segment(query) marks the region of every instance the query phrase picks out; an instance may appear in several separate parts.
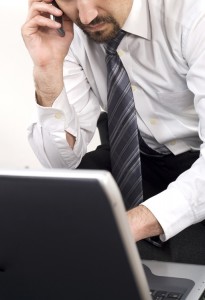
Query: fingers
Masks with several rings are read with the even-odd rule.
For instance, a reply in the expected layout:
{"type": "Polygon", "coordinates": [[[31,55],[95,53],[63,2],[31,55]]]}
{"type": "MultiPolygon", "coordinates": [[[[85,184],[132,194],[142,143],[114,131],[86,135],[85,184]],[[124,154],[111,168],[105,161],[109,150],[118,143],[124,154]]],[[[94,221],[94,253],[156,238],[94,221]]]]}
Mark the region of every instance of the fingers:
{"type": "Polygon", "coordinates": [[[47,3],[40,1],[35,1],[31,0],[33,1],[28,13],[27,20],[28,21],[36,17],[36,16],[43,15],[48,17],[51,15],[60,16],[62,15],[62,11],[49,3],[47,3]]]}
{"type": "MultiPolygon", "coordinates": [[[[30,8],[33,4],[35,2],[42,2],[42,0],[28,0],[28,7],[30,8]]],[[[51,3],[54,1],[52,0],[44,0],[45,3],[51,3]]]]}
{"type": "Polygon", "coordinates": [[[43,1],[35,0],[29,0],[29,5],[30,7],[28,12],[27,19],[25,23],[22,27],[22,36],[25,37],[31,36],[36,33],[40,30],[56,29],[60,28],[60,24],[52,19],[51,20],[50,15],[54,15],[54,16],[58,17],[62,15],[62,11],[52,5],[50,0],[43,1]]]}
{"type": "Polygon", "coordinates": [[[50,18],[50,15],[53,15],[57,17],[61,16],[63,14],[61,10],[52,5],[51,4],[52,0],[39,1],[41,0],[29,0],[29,9],[26,22],[22,28],[22,34],[29,35],[30,35],[36,32],[40,28],[46,27],[52,29],[56,29],[60,27],[58,22],[57,22],[50,18]]]}
{"type": "Polygon", "coordinates": [[[36,16],[36,17],[32,19],[29,23],[29,26],[26,26],[27,31],[28,35],[30,35],[34,33],[40,28],[47,28],[45,27],[52,29],[57,29],[61,27],[61,24],[52,20],[51,19],[40,16],[36,16]]]}
{"type": "Polygon", "coordinates": [[[41,33],[51,33],[50,29],[59,29],[61,26],[58,21],[60,19],[56,18],[59,17],[63,15],[63,25],[64,30],[65,30],[70,38],[73,34],[73,23],[65,14],[64,16],[62,11],[58,8],[56,6],[52,5],[52,0],[43,0],[45,1],[37,0],[28,0],[29,2],[29,8],[28,12],[27,19],[21,30],[23,38],[25,37],[27,39],[37,34],[41,35],[41,33]],[[55,18],[50,17],[53,15],[55,18]]]}

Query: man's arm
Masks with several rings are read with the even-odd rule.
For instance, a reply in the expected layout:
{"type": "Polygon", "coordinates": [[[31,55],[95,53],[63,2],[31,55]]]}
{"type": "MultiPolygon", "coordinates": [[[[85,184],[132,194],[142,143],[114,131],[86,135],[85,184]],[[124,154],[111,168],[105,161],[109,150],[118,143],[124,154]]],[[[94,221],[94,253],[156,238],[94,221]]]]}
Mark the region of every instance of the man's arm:
{"type": "Polygon", "coordinates": [[[34,78],[36,86],[36,90],[40,105],[46,106],[51,106],[62,90],[63,86],[63,64],[65,57],[67,54],[71,43],[73,39],[73,23],[63,15],[63,21],[65,33],[65,37],[61,37],[58,33],[57,30],[61,25],[48,17],[49,15],[60,16],[62,15],[62,11],[51,4],[52,0],[47,0],[43,2],[36,0],[29,0],[29,7],[28,16],[25,23],[22,27],[22,36],[29,53],[33,61],[34,67],[34,78]]]}
{"type": "MultiPolygon", "coordinates": [[[[29,10],[26,23],[22,26],[22,34],[25,44],[34,63],[34,78],[36,90],[36,98],[39,105],[46,107],[52,107],[55,100],[60,94],[63,88],[63,62],[73,38],[73,25],[71,21],[65,18],[64,19],[64,28],[66,33],[64,38],[60,37],[57,31],[60,25],[56,22],[45,16],[50,15],[61,16],[62,12],[57,8],[52,5],[50,5],[51,1],[40,2],[36,0],[31,0],[29,3],[29,10]]],[[[66,139],[71,148],[73,148],[75,143],[75,137],[71,134],[67,132],[66,135],[66,139]]]]}
{"type": "Polygon", "coordinates": [[[150,210],[146,207],[142,205],[141,205],[137,207],[136,207],[131,210],[127,212],[128,220],[131,230],[133,236],[135,241],[140,241],[138,240],[144,239],[148,237],[155,236],[162,234],[163,234],[163,230],[161,226],[155,217],[150,210]]]}

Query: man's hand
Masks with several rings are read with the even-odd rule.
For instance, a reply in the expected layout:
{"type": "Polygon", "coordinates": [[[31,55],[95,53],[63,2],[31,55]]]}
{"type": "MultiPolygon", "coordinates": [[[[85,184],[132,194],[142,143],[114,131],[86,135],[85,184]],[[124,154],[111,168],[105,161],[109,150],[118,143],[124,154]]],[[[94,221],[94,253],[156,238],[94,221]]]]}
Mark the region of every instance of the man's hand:
{"type": "Polygon", "coordinates": [[[62,16],[62,11],[51,4],[52,0],[39,1],[41,0],[29,0],[29,9],[26,22],[22,27],[22,34],[25,44],[34,63],[34,81],[35,79],[37,97],[39,104],[45,106],[51,106],[53,102],[59,95],[63,87],[63,61],[68,52],[71,43],[73,38],[73,23],[65,16],[63,16],[63,27],[66,35],[62,38],[57,31],[61,24],[50,19],[51,14],[57,17],[62,16]]]}
{"type": "Polygon", "coordinates": [[[62,11],[53,5],[51,0],[39,1],[41,0],[29,0],[29,9],[27,18],[26,23],[22,27],[22,35],[26,46],[31,56],[36,67],[43,67],[54,64],[62,64],[67,53],[73,38],[73,22],[63,15],[63,26],[66,33],[65,37],[61,37],[57,31],[60,26],[60,23],[50,19],[50,14],[58,17],[62,16],[62,11]]]}
{"type": "Polygon", "coordinates": [[[138,240],[144,239],[148,237],[155,236],[159,235],[163,233],[163,230],[159,223],[155,217],[148,208],[142,205],[140,205],[127,212],[128,220],[131,230],[133,236],[135,241],[140,241],[138,240]]]}

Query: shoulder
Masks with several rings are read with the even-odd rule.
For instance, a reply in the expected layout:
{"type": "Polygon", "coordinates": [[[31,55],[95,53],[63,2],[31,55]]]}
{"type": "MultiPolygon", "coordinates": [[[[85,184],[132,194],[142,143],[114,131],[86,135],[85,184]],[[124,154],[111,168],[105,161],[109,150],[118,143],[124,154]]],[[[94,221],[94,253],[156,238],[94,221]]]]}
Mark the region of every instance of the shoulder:
{"type": "Polygon", "coordinates": [[[162,17],[166,23],[170,25],[174,24],[180,26],[180,25],[186,27],[187,29],[191,27],[196,20],[197,20],[204,16],[205,18],[205,1],[203,0],[148,0],[150,11],[151,14],[155,14],[162,17]]]}

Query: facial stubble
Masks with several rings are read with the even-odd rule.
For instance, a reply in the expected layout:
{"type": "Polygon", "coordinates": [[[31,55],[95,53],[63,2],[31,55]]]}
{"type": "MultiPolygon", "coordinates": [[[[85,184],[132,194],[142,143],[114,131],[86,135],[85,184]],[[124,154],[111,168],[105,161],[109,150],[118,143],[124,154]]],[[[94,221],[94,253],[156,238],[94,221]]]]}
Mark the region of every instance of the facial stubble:
{"type": "Polygon", "coordinates": [[[110,24],[110,30],[101,30],[93,32],[86,30],[86,25],[82,24],[79,18],[75,22],[77,26],[81,28],[86,35],[93,40],[98,43],[104,43],[109,41],[115,37],[119,31],[120,30],[120,26],[118,22],[111,16],[102,17],[104,16],[99,16],[95,18],[89,25],[97,25],[103,23],[108,25],[109,26],[110,24]]]}

